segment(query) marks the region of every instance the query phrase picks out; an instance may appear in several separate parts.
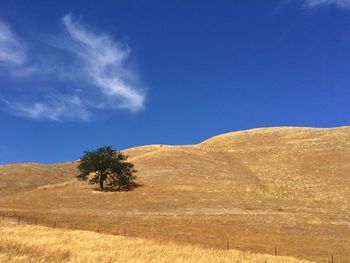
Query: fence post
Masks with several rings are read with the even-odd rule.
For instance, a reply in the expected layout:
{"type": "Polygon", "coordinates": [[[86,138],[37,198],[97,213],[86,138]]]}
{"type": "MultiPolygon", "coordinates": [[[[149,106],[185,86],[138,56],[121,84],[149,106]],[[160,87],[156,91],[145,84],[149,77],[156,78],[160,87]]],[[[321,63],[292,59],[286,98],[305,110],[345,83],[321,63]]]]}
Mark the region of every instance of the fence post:
{"type": "Polygon", "coordinates": [[[275,256],[277,256],[277,247],[275,245],[275,256]]]}
{"type": "Polygon", "coordinates": [[[123,235],[126,236],[126,230],[124,228],[123,233],[123,235]]]}
{"type": "Polygon", "coordinates": [[[191,237],[187,236],[187,242],[190,243],[190,238],[191,237]]]}
{"type": "Polygon", "coordinates": [[[97,232],[100,233],[100,228],[98,224],[97,232]]]}
{"type": "Polygon", "coordinates": [[[156,238],[156,232],[154,232],[153,237],[154,238],[156,238]]]}
{"type": "Polygon", "coordinates": [[[230,249],[229,239],[228,241],[227,239],[227,249],[230,249]]]}
{"type": "Polygon", "coordinates": [[[20,224],[20,220],[21,220],[19,215],[18,218],[18,224],[20,224]]]}
{"type": "Polygon", "coordinates": [[[76,221],[75,224],[75,229],[78,229],[78,225],[76,221]]]}
{"type": "Polygon", "coordinates": [[[35,223],[37,226],[38,222],[38,219],[36,217],[35,219],[35,223]]]}
{"type": "Polygon", "coordinates": [[[333,254],[331,254],[331,262],[334,263],[333,254]]]}
{"type": "Polygon", "coordinates": [[[57,226],[57,222],[55,220],[54,225],[55,229],[57,226]]]}

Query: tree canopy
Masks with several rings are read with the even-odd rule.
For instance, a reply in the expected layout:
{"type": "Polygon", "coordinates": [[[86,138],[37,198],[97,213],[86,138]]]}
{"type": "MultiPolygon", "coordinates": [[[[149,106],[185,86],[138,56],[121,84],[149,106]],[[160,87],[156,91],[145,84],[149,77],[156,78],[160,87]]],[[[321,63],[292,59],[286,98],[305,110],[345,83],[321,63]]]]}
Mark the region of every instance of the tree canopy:
{"type": "Polygon", "coordinates": [[[112,188],[116,186],[119,190],[122,189],[130,189],[130,187],[134,185],[133,182],[136,178],[136,170],[134,170],[134,164],[126,161],[128,157],[122,153],[116,150],[109,146],[105,146],[92,151],[85,151],[84,155],[81,158],[78,167],[81,173],[77,176],[81,180],[87,180],[91,184],[99,184],[101,190],[103,190],[105,184],[112,188]]]}

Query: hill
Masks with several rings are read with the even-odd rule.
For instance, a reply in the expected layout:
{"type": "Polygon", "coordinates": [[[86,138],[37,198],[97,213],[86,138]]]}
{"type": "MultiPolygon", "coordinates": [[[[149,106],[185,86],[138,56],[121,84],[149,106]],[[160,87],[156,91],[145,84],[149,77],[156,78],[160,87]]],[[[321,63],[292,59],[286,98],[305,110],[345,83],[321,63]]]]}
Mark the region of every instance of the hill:
{"type": "Polygon", "coordinates": [[[54,184],[71,180],[73,176],[77,174],[76,165],[75,163],[53,164],[19,163],[21,164],[0,165],[0,194],[9,194],[22,191],[31,190],[43,185],[54,184]]]}
{"type": "Polygon", "coordinates": [[[77,163],[69,163],[58,165],[41,165],[23,164],[0,167],[0,183],[3,187],[0,208],[4,213],[25,215],[46,220],[59,220],[69,222],[78,221],[87,228],[97,223],[104,226],[104,230],[112,233],[127,229],[130,235],[143,236],[156,234],[169,239],[186,240],[189,235],[194,242],[207,246],[224,247],[228,238],[235,248],[264,253],[274,253],[274,247],[278,246],[279,253],[324,262],[333,254],[344,260],[350,260],[350,242],[348,238],[350,232],[350,127],[344,127],[328,129],[284,127],[247,130],[220,135],[196,145],[175,146],[159,145],[143,146],[124,150],[138,170],[138,183],[143,185],[132,192],[102,193],[73,179],[77,172],[74,168],[77,163]],[[22,178],[26,183],[25,187],[18,186],[22,178]]]}

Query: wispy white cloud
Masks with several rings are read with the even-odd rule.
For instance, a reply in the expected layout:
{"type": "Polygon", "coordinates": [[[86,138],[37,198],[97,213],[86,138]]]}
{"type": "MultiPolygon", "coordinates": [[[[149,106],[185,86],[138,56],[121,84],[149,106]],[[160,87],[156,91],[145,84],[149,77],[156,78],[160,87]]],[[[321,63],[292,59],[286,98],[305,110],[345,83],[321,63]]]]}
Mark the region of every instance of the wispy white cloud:
{"type": "Polygon", "coordinates": [[[72,120],[77,119],[84,120],[88,120],[90,116],[89,112],[78,96],[74,96],[64,95],[61,94],[54,97],[50,97],[44,102],[39,102],[21,103],[7,100],[3,99],[3,103],[7,105],[9,109],[11,109],[14,114],[26,117],[32,119],[45,119],[58,121],[64,119],[68,119],[72,120]]]}
{"type": "Polygon", "coordinates": [[[306,0],[304,4],[308,7],[312,7],[327,6],[333,5],[339,8],[346,9],[350,9],[350,0],[306,0]]]}
{"type": "Polygon", "coordinates": [[[56,88],[42,89],[30,88],[32,94],[36,92],[42,97],[30,96],[31,99],[27,99],[20,101],[16,98],[2,98],[2,102],[11,113],[34,119],[43,119],[56,120],[73,119],[88,120],[96,109],[127,109],[134,112],[141,110],[144,106],[145,95],[144,90],[138,88],[136,75],[128,68],[126,63],[130,53],[130,49],[126,45],[114,40],[111,36],[104,33],[89,29],[87,25],[74,19],[70,13],[62,18],[64,33],[56,45],[46,48],[52,51],[51,58],[59,48],[60,56],[54,56],[54,62],[45,57],[37,57],[41,68],[31,65],[27,61],[26,49],[10,29],[9,25],[3,22],[0,23],[0,63],[11,69],[16,76],[27,75],[25,80],[34,81],[39,71],[41,75],[47,74],[48,83],[44,83],[45,87],[53,84],[56,88]],[[26,72],[30,73],[30,80],[26,72]],[[58,83],[62,86],[57,89],[58,83]],[[40,64],[44,60],[44,65],[40,64]]]}
{"type": "Polygon", "coordinates": [[[62,20],[65,27],[70,36],[72,42],[67,48],[79,59],[82,64],[84,73],[92,85],[96,86],[105,98],[104,102],[95,106],[105,108],[126,108],[133,111],[137,111],[143,108],[144,100],[144,92],[132,85],[133,78],[132,74],[125,66],[125,61],[128,57],[130,52],[129,48],[124,45],[115,42],[110,36],[101,33],[97,34],[89,30],[82,24],[74,20],[69,13],[62,20]]]}
{"type": "Polygon", "coordinates": [[[25,48],[21,42],[11,29],[8,24],[0,20],[0,65],[7,67],[11,67],[22,66],[26,61],[26,55],[25,48]]]}

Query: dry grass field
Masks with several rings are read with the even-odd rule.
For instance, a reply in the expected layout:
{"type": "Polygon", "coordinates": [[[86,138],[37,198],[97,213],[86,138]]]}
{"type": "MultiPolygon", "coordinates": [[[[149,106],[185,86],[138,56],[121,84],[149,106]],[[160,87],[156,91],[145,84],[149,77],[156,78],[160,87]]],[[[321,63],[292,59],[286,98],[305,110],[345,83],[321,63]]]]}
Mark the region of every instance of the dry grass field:
{"type": "Polygon", "coordinates": [[[78,231],[59,229],[54,229],[40,226],[18,225],[11,223],[0,223],[0,262],[17,262],[34,263],[43,262],[47,263],[60,262],[84,263],[91,262],[98,262],[102,263],[113,262],[154,262],[158,263],[165,262],[204,262],[250,262],[254,263],[263,262],[306,263],[311,261],[298,260],[290,257],[278,257],[267,255],[236,251],[237,250],[227,250],[205,249],[189,245],[182,245],[166,242],[167,243],[137,238],[128,238],[84,231],[78,231]]]}
{"type": "Polygon", "coordinates": [[[274,254],[276,246],[278,254],[321,262],[329,262],[332,254],[335,262],[350,262],[350,127],[326,129],[281,127],[277,128],[264,128],[230,133],[214,137],[197,145],[179,146],[155,145],[138,147],[124,150],[138,170],[138,182],[141,186],[130,192],[102,192],[74,179],[76,162],[56,165],[22,164],[0,166],[0,211],[7,215],[27,217],[28,221],[38,218],[39,224],[75,228],[78,221],[78,228],[117,234],[126,232],[128,236],[155,238],[161,240],[174,240],[209,247],[226,249],[228,240],[231,248],[260,253],[274,254]]]}

